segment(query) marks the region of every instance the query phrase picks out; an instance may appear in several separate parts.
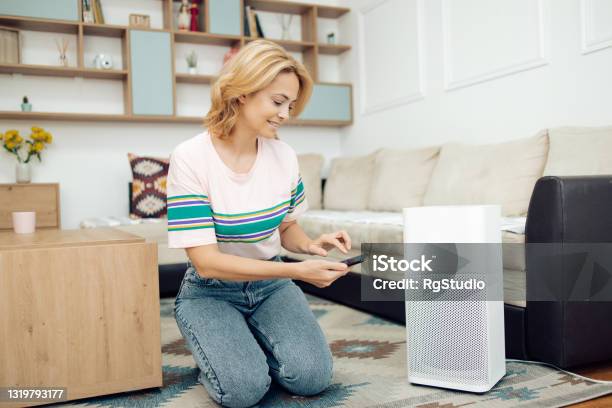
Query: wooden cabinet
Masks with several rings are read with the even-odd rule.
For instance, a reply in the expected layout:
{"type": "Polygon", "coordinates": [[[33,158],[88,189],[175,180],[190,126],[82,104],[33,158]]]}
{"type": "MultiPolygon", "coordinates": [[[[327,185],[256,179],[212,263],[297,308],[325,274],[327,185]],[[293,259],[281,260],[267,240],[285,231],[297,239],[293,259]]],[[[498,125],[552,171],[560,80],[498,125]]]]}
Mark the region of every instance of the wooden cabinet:
{"type": "Polygon", "coordinates": [[[30,17],[62,20],[79,21],[79,12],[78,3],[73,0],[2,0],[0,3],[0,15],[6,15],[30,17]]]}
{"type": "Polygon", "coordinates": [[[21,211],[36,211],[36,228],[61,228],[60,215],[60,203],[59,184],[55,183],[33,183],[31,184],[0,184],[0,230],[12,229],[12,212],[21,211]]]}
{"type": "Polygon", "coordinates": [[[170,33],[166,32],[130,30],[130,53],[131,75],[132,111],[134,115],[174,115],[173,90],[173,69],[172,65],[173,57],[170,33]]]}
{"type": "MultiPolygon", "coordinates": [[[[111,228],[95,228],[83,230],[40,230],[32,234],[17,234],[5,231],[0,234],[0,385],[15,387],[42,387],[67,388],[66,396],[69,400],[162,386],[162,374],[159,291],[156,243],[146,243],[143,238],[111,228]]],[[[0,406],[33,406],[41,403],[5,403],[0,406]]]]}
{"type": "Polygon", "coordinates": [[[241,20],[242,22],[241,0],[209,0],[209,32],[215,34],[240,36],[242,33],[241,20]]]}
{"type": "Polygon", "coordinates": [[[352,119],[351,103],[352,97],[352,88],[350,84],[332,84],[328,83],[324,84],[320,83],[314,85],[313,93],[306,107],[299,118],[302,120],[311,120],[335,122],[341,123],[353,120],[352,119]]]}

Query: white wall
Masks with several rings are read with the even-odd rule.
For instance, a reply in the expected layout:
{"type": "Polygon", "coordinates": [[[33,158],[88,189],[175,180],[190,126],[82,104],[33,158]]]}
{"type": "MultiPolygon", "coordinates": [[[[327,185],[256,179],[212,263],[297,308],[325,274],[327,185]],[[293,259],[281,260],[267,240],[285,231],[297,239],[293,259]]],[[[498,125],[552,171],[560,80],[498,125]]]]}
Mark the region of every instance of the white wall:
{"type": "Polygon", "coordinates": [[[354,83],[355,123],[342,131],[342,154],[361,154],[379,147],[410,147],[441,144],[448,141],[476,143],[493,143],[533,135],[538,129],[563,125],[612,125],[612,80],[612,2],[604,0],[343,0],[338,4],[351,8],[353,12],[340,21],[340,31],[345,34],[353,48],[341,62],[341,74],[354,83]]]}
{"type": "MultiPolygon", "coordinates": [[[[33,168],[33,182],[60,182],[62,228],[76,228],[83,218],[98,216],[125,216],[128,210],[127,184],[132,179],[126,153],[167,157],[176,145],[202,131],[201,126],[194,124],[165,124],[41,121],[35,123],[28,121],[0,120],[0,133],[10,129],[19,129],[27,137],[31,125],[42,126],[54,135],[54,143],[42,154],[43,162],[35,161],[33,168]]],[[[5,75],[0,74],[0,110],[18,110],[22,95],[29,95],[35,111],[115,113],[124,113],[121,81],[5,75]]],[[[298,127],[285,127],[279,131],[279,136],[288,143],[299,153],[320,152],[328,159],[340,155],[340,130],[336,128],[298,127]]],[[[68,54],[71,64],[76,64],[76,36],[24,32],[23,37],[24,63],[39,64],[57,64],[57,54],[54,39],[67,38],[72,42],[68,54]]],[[[104,11],[107,24],[127,24],[127,14],[144,9],[151,15],[153,27],[161,27],[161,3],[148,0],[132,0],[129,4],[121,0],[104,0],[104,11]]],[[[179,84],[177,91],[178,114],[192,116],[204,114],[209,106],[208,86],[179,84]]],[[[86,37],[86,66],[95,54],[102,51],[111,55],[117,67],[122,65],[119,40],[95,37],[86,37]]],[[[207,73],[219,68],[224,50],[219,51],[219,47],[193,46],[201,53],[200,68],[207,73]]],[[[0,183],[15,182],[15,159],[3,150],[0,154],[0,183]]],[[[185,71],[181,52],[188,52],[191,46],[181,44],[177,49],[177,72],[185,71]]],[[[337,76],[337,73],[327,73],[327,77],[337,76]]],[[[325,4],[335,4],[329,1],[319,1],[325,4]]]]}
{"type": "MultiPolygon", "coordinates": [[[[612,85],[612,2],[604,0],[320,0],[316,3],[349,7],[353,10],[337,23],[319,18],[320,36],[328,30],[338,30],[338,42],[352,44],[353,50],[340,56],[325,56],[322,62],[322,80],[354,82],[354,125],[343,129],[299,127],[281,129],[281,136],[300,153],[320,152],[328,159],[343,154],[361,154],[382,146],[410,147],[440,144],[451,140],[475,143],[492,143],[533,135],[538,129],[563,125],[612,125],[612,85]]],[[[124,215],[127,210],[126,185],[130,178],[126,152],[166,156],[176,144],[200,131],[199,125],[176,124],[96,123],[44,121],[35,124],[48,128],[55,136],[55,142],[43,155],[43,163],[34,165],[34,182],[61,182],[63,227],[74,228],[85,216],[124,215]]],[[[31,95],[35,110],[114,112],[123,112],[120,82],[0,75],[0,110],[17,109],[22,94],[31,95]]],[[[179,112],[189,116],[205,112],[208,102],[207,86],[179,86],[179,112]]],[[[54,43],[48,38],[34,33],[24,41],[29,51],[23,56],[33,63],[55,63],[54,43]]],[[[14,182],[14,161],[5,153],[0,153],[0,182],[14,182]]],[[[117,56],[117,43],[107,39],[93,38],[86,46],[92,56],[98,48],[117,56]]],[[[0,120],[0,131],[12,128],[24,130],[35,123],[0,120]]],[[[112,4],[121,11],[121,0],[107,0],[107,21],[113,20],[112,4]]],[[[211,51],[213,58],[204,67],[213,71],[218,55],[211,51]]],[[[139,0],[138,7],[145,7],[152,2],[139,0]]],[[[266,24],[274,24],[275,19],[267,17],[266,24]]],[[[278,27],[267,31],[278,34],[278,27]]],[[[184,62],[177,58],[177,67],[184,62]]]]}

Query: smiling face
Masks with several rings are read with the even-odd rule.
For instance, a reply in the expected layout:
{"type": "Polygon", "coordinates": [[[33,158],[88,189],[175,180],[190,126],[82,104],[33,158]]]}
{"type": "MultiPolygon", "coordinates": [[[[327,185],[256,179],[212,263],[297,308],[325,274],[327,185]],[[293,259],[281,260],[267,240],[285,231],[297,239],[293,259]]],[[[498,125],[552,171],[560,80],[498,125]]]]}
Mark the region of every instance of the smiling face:
{"type": "Polygon", "coordinates": [[[289,117],[299,93],[300,87],[299,81],[297,75],[292,72],[281,72],[267,87],[257,92],[250,95],[240,97],[241,108],[239,120],[249,129],[264,137],[271,138],[275,138],[278,129],[289,117]]]}

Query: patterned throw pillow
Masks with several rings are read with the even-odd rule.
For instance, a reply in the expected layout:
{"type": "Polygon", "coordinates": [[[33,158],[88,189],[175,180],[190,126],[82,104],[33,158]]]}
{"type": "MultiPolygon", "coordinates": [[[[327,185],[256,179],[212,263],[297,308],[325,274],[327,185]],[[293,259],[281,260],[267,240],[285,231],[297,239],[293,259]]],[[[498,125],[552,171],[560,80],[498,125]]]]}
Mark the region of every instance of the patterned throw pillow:
{"type": "Polygon", "coordinates": [[[146,157],[138,156],[128,152],[128,157],[133,175],[132,188],[132,201],[131,205],[132,211],[129,217],[136,218],[159,218],[167,215],[166,200],[167,193],[166,186],[166,182],[169,165],[169,159],[146,157]]]}

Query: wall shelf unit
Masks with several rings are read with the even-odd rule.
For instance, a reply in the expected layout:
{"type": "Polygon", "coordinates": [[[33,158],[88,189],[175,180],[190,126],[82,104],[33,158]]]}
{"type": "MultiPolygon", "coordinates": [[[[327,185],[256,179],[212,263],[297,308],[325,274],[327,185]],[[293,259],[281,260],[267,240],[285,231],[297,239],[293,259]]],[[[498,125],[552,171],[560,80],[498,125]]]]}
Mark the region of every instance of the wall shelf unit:
{"type": "Polygon", "coordinates": [[[89,78],[122,81],[123,89],[124,114],[0,111],[0,119],[32,120],[144,122],[201,123],[202,117],[177,115],[177,84],[211,84],[216,76],[176,72],[175,60],[177,44],[191,44],[229,47],[242,46],[257,39],[244,34],[244,7],[249,6],[256,11],[299,15],[301,19],[301,40],[268,39],[281,45],[290,52],[301,53],[303,62],[316,83],[311,101],[300,118],[289,121],[290,125],[345,126],[352,123],[352,84],[319,82],[319,55],[339,55],[351,50],[350,45],[317,43],[317,18],[337,19],[350,12],[348,8],[269,0],[204,0],[200,11],[205,31],[199,32],[179,31],[176,26],[176,0],[160,0],[163,20],[163,28],[146,29],[114,24],[94,24],[81,22],[81,0],[62,0],[51,10],[48,0],[29,0],[27,8],[18,2],[0,3],[0,25],[22,30],[75,35],[76,39],[76,65],[67,67],[29,64],[0,64],[0,74],[14,74],[55,77],[89,78]],[[85,43],[89,36],[116,38],[120,40],[123,69],[102,70],[85,66],[85,43]]]}

